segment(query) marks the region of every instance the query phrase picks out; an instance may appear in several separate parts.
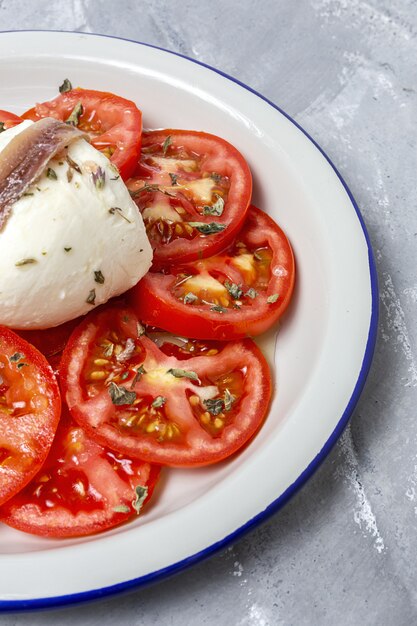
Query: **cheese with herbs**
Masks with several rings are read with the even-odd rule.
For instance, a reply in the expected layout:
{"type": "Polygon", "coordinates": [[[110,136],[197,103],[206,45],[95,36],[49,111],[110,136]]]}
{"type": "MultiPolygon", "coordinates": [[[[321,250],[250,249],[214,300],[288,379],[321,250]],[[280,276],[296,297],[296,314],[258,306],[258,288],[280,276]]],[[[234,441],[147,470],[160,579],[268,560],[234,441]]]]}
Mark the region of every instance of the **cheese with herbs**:
{"type": "MultiPolygon", "coordinates": [[[[96,306],[124,292],[137,283],[151,266],[152,252],[141,216],[124,183],[106,157],[82,138],[70,145],[64,153],[50,161],[44,173],[28,188],[23,196],[13,204],[9,218],[0,233],[0,323],[13,328],[45,328],[57,325],[86,313],[96,306]]],[[[12,138],[32,122],[26,121],[21,124],[0,134],[0,153],[12,138]]]]}

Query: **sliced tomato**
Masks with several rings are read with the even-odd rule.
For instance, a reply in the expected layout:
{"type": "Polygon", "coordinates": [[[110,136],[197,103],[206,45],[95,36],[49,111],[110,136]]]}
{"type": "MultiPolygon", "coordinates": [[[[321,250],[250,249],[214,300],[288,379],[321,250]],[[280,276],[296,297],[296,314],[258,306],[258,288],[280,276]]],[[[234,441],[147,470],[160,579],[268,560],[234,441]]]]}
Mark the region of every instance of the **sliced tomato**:
{"type": "Polygon", "coordinates": [[[143,334],[143,328],[132,311],[109,306],[88,316],[73,333],[63,354],[60,370],[62,389],[72,416],[97,442],[125,454],[151,462],[175,466],[205,465],[226,458],[244,445],[258,429],[265,417],[271,394],[271,380],[268,366],[262,354],[251,340],[222,344],[205,352],[199,347],[197,356],[190,356],[185,360],[160,349],[150,338],[143,334]]]}
{"type": "Polygon", "coordinates": [[[70,417],[65,408],[55,439],[45,464],[31,482],[0,509],[0,519],[8,525],[29,533],[51,537],[73,537],[91,534],[116,526],[138,514],[143,504],[149,500],[159,474],[159,467],[117,453],[94,442],[70,417]]]}
{"type": "Polygon", "coordinates": [[[231,246],[223,253],[203,260],[166,266],[159,272],[148,273],[130,293],[131,304],[137,314],[145,323],[163,328],[173,333],[201,339],[231,340],[261,334],[274,324],[287,308],[293,290],[295,271],[294,259],[291,247],[284,233],[268,215],[252,206],[248,212],[244,226],[231,246]]]}
{"type": "Polygon", "coordinates": [[[44,461],[51,445],[58,423],[61,405],[59,390],[55,377],[44,356],[32,346],[9,329],[0,326],[0,505],[6,501],[27,484],[36,473],[44,461]]]}
{"type": "Polygon", "coordinates": [[[142,123],[142,117],[141,112],[134,103],[111,93],[76,88],[61,94],[54,99],[37,105],[23,114],[22,118],[36,121],[45,117],[52,117],[66,122],[72,114],[75,123],[80,129],[90,133],[92,145],[105,154],[119,170],[120,174],[124,180],[131,176],[137,164],[140,154],[142,123]]]}
{"type": "Polygon", "coordinates": [[[250,170],[244,158],[231,144],[216,136],[201,132],[169,129],[145,132],[143,136],[141,159],[137,173],[127,184],[142,214],[149,239],[154,250],[154,267],[166,262],[190,260],[210,256],[225,247],[240,229],[251,198],[252,182],[250,170]]]}
{"type": "Polygon", "coordinates": [[[0,132],[8,129],[20,124],[23,120],[22,118],[8,111],[0,110],[0,132]]]}

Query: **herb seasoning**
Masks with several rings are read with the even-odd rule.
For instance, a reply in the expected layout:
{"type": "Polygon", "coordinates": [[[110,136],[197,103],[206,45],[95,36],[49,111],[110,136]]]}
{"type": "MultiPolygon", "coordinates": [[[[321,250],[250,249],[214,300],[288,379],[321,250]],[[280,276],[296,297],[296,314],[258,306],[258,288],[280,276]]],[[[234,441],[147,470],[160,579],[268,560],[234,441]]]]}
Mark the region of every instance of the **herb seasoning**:
{"type": "Polygon", "coordinates": [[[132,505],[138,516],[139,514],[141,509],[147,497],[148,493],[148,487],[139,485],[135,487],[135,499],[132,503],[132,505]]]}
{"type": "Polygon", "coordinates": [[[79,125],[80,117],[82,116],[83,112],[83,106],[81,102],[78,102],[75,106],[70,115],[65,122],[66,123],[77,127],[79,125]]]}
{"type": "Polygon", "coordinates": [[[33,258],[26,258],[16,262],[15,265],[17,267],[25,266],[26,265],[33,264],[37,263],[37,260],[33,258]]]}
{"type": "Polygon", "coordinates": [[[48,167],[46,172],[46,176],[50,179],[53,180],[57,180],[57,178],[58,178],[56,173],[52,168],[48,167]]]}
{"type": "Polygon", "coordinates": [[[105,183],[105,173],[104,169],[99,166],[98,166],[96,170],[91,174],[93,182],[97,190],[100,190],[104,187],[105,183]]]}
{"type": "Polygon", "coordinates": [[[59,87],[59,91],[61,94],[72,90],[72,85],[70,81],[66,78],[63,82],[59,87]]]}
{"type": "Polygon", "coordinates": [[[117,406],[127,405],[131,405],[136,399],[136,392],[127,390],[124,386],[119,386],[115,383],[111,382],[108,389],[109,394],[111,398],[113,404],[117,406]]]}
{"type": "Polygon", "coordinates": [[[224,286],[227,290],[233,299],[238,300],[239,300],[243,293],[242,289],[236,284],[226,280],[224,283],[224,286]]]}
{"type": "Polygon", "coordinates": [[[271,304],[276,302],[278,300],[279,296],[279,294],[273,294],[267,298],[267,303],[271,304]]]}
{"type": "Polygon", "coordinates": [[[162,396],[157,396],[154,400],[151,405],[154,408],[159,408],[163,406],[166,402],[166,398],[162,396]]]}
{"type": "Polygon", "coordinates": [[[90,290],[90,291],[86,300],[86,304],[87,303],[91,305],[95,305],[96,295],[95,289],[90,290]]]}
{"type": "Polygon", "coordinates": [[[189,304],[194,302],[199,299],[198,298],[194,293],[190,292],[189,292],[184,296],[183,300],[184,304],[189,304]]]}
{"type": "Polygon", "coordinates": [[[163,155],[165,156],[169,147],[172,143],[172,138],[169,134],[165,140],[163,144],[162,151],[163,149],[163,155]]]}
{"type": "Polygon", "coordinates": [[[200,382],[198,376],[194,371],[175,368],[170,368],[172,369],[167,370],[167,373],[177,378],[188,378],[188,379],[200,382]]]}
{"type": "Polygon", "coordinates": [[[123,213],[121,208],[117,207],[113,207],[109,209],[109,213],[113,215],[120,215],[123,219],[129,223],[132,223],[123,213]]]}
{"type": "Polygon", "coordinates": [[[201,234],[208,235],[215,234],[222,231],[226,228],[225,224],[214,222],[209,223],[199,222],[188,222],[189,226],[190,226],[198,230],[201,234]]]}
{"type": "Polygon", "coordinates": [[[105,279],[100,269],[96,271],[94,271],[94,279],[96,283],[100,284],[104,284],[105,280],[105,279]]]}
{"type": "Polygon", "coordinates": [[[210,215],[221,216],[223,213],[225,204],[223,198],[220,196],[216,194],[217,198],[216,202],[212,205],[204,205],[203,210],[203,215],[210,215]]]}

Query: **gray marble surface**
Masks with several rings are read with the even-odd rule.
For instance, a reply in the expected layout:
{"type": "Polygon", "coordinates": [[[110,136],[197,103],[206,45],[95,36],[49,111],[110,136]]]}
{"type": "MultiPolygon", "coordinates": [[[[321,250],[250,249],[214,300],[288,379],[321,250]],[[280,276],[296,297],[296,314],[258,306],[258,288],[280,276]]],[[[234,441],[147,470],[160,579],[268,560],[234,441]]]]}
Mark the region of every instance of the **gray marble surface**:
{"type": "Polygon", "coordinates": [[[164,46],[220,68],[265,94],[295,118],[323,146],[351,188],[363,213],[375,251],[381,290],[380,333],[374,362],[366,387],[349,427],[325,463],[299,494],[279,514],[222,553],[173,578],[125,596],[75,608],[40,614],[1,616],[0,623],[8,626],[61,624],[192,625],[206,624],[250,626],[285,625],[400,625],[417,623],[417,287],[416,264],[417,213],[416,161],[417,77],[417,0],[278,0],[240,1],[100,0],[0,0],[0,29],[61,29],[110,34],[164,46]]]}

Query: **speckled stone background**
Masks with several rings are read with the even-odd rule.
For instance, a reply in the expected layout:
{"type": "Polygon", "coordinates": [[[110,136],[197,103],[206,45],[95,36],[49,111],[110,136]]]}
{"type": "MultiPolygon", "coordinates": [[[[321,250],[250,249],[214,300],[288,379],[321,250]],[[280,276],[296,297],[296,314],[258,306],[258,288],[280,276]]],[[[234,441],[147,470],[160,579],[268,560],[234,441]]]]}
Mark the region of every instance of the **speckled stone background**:
{"type": "Polygon", "coordinates": [[[417,225],[417,123],[417,0],[260,0],[256,1],[84,0],[0,0],[0,29],[61,29],[110,34],[166,47],[215,66],[255,88],[286,110],[320,143],[341,172],[361,207],[374,248],[380,280],[381,300],[380,334],[373,367],[365,390],[348,429],[319,471],[282,512],[221,554],[177,576],[146,589],[98,603],[48,613],[1,616],[1,625],[149,625],[154,626],[215,624],[219,626],[403,625],[417,623],[417,290],[416,261],[417,225]]]}

